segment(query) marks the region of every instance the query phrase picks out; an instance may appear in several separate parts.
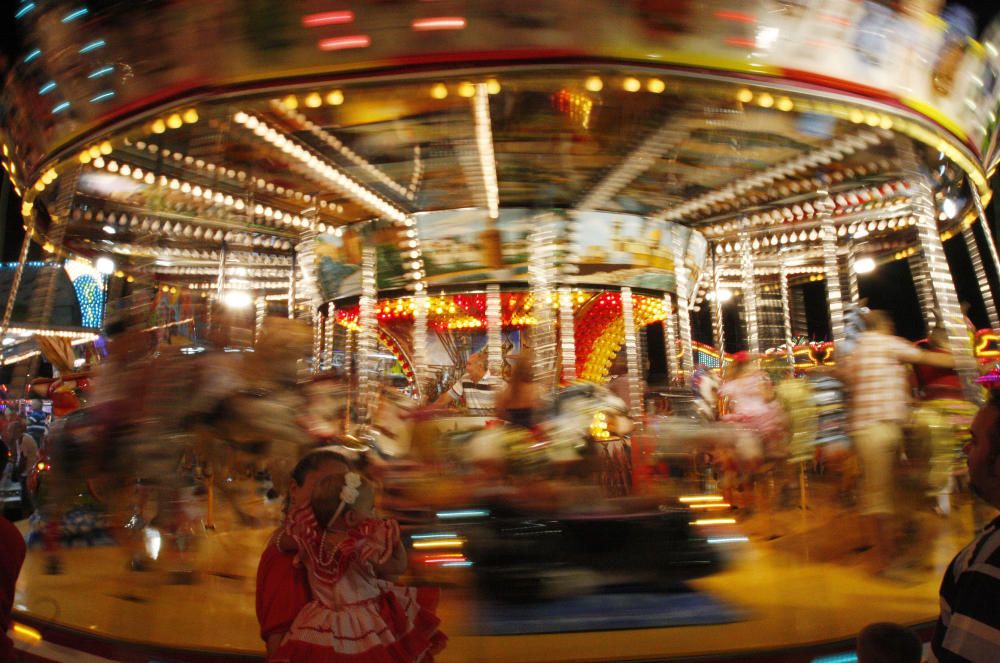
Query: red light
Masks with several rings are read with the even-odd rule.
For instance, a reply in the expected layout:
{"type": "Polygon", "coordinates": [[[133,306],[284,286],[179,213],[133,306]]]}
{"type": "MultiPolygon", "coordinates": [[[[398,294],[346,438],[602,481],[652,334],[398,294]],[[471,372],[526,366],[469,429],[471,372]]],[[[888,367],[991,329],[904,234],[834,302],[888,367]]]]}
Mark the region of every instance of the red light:
{"type": "Polygon", "coordinates": [[[321,40],[318,45],[320,50],[327,51],[341,50],[355,48],[362,48],[370,46],[371,40],[368,35],[351,35],[351,36],[331,38],[321,40]]]}
{"type": "Polygon", "coordinates": [[[757,22],[756,17],[742,12],[727,10],[719,10],[715,12],[715,16],[720,19],[725,20],[744,23],[752,24],[757,22]]]}
{"type": "Polygon", "coordinates": [[[414,20],[411,24],[412,29],[416,31],[449,30],[458,30],[466,28],[466,18],[458,16],[451,17],[438,17],[419,19],[414,20]]]}
{"type": "Polygon", "coordinates": [[[302,18],[302,25],[306,27],[316,27],[328,25],[351,23],[354,19],[354,15],[352,11],[331,11],[304,15],[302,18]]]}
{"type": "Polygon", "coordinates": [[[726,45],[750,48],[755,46],[754,40],[750,39],[735,37],[730,37],[725,40],[726,45]]]}

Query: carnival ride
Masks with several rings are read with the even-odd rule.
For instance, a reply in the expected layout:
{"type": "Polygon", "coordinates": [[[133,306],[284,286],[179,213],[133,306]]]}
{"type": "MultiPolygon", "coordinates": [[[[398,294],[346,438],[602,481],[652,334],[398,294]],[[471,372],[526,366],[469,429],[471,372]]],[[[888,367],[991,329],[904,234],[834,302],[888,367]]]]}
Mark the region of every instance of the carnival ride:
{"type": "MultiPolygon", "coordinates": [[[[62,263],[89,301],[114,312],[135,293],[149,293],[137,327],[193,356],[210,347],[261,351],[268,316],[288,316],[311,324],[311,338],[297,354],[299,370],[348,376],[342,425],[315,417],[310,424],[328,436],[371,431],[384,385],[405,381],[404,394],[424,403],[461,375],[470,353],[484,352],[492,377],[499,379],[512,352],[531,349],[536,377],[547,391],[577,380],[606,383],[622,354],[627,408],[637,422],[643,410],[644,326],[663,324],[668,380],[683,388],[698,366],[725,362],[723,311],[734,296],[746,348],[790,365],[830,365],[845,334],[844,309],[859,302],[859,274],[887,261],[907,261],[926,326],[944,325],[970,399],[977,372],[943,246],[959,237],[967,247],[992,331],[979,335],[982,356],[992,353],[1000,323],[989,275],[1000,263],[984,212],[1000,153],[997,148],[1000,31],[993,25],[979,42],[961,27],[918,10],[847,1],[775,10],[770,2],[579,4],[554,0],[533,5],[462,6],[461,15],[443,15],[438,4],[369,3],[340,10],[273,2],[244,13],[242,3],[157,4],[138,17],[124,7],[22,2],[15,10],[24,45],[3,89],[2,163],[21,199],[26,235],[0,332],[16,332],[14,305],[31,241],[41,244],[47,263],[62,263]],[[819,281],[825,286],[832,340],[826,345],[796,345],[795,338],[808,335],[803,290],[819,281]],[[696,342],[691,315],[709,308],[712,332],[696,342]]],[[[833,636],[711,626],[715,634],[740,632],[747,650],[852,636],[857,624],[845,619],[833,636]]],[[[677,654],[727,653],[724,637],[711,647],[678,636],[670,649],[677,654]]],[[[279,435],[287,461],[313,432],[302,422],[279,435]]],[[[227,400],[234,412],[253,413],[260,384],[227,400]]],[[[23,330],[46,329],[50,297],[43,296],[23,330]]],[[[29,351],[5,347],[2,361],[24,376],[29,351]]],[[[923,587],[918,609],[898,621],[930,619],[935,603],[923,587]]],[[[81,345],[95,341],[94,331],[51,332],[81,345]]],[[[628,653],[636,658],[664,652],[636,642],[628,653]]],[[[261,382],[289,384],[289,357],[282,354],[282,377],[261,382]]],[[[304,402],[292,396],[277,407],[286,415],[304,402]]],[[[244,363],[267,371],[267,363],[242,352],[244,363]]],[[[213,433],[232,442],[244,431],[229,430],[213,433]]],[[[194,638],[179,649],[215,646],[194,638]]],[[[627,655],[598,648],[592,657],[627,655]]]]}

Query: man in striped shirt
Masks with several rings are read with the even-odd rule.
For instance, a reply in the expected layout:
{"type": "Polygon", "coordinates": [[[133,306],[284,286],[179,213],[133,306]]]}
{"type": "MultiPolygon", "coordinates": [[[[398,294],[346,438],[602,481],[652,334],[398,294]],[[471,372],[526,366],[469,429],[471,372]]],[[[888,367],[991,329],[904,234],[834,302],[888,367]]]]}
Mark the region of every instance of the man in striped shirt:
{"type": "Polygon", "coordinates": [[[493,414],[495,397],[495,381],[488,371],[486,357],[481,351],[469,356],[466,367],[466,371],[458,381],[442,394],[434,404],[439,407],[445,407],[456,405],[468,410],[470,414],[482,416],[489,416],[493,414]]]}
{"type": "MultiPolygon", "coordinates": [[[[984,528],[977,538],[955,557],[944,576],[940,589],[940,614],[931,644],[929,663],[983,663],[1000,661],[1000,517],[984,528]]],[[[979,411],[971,426],[971,440],[964,446],[973,491],[994,507],[1000,508],[1000,398],[995,390],[990,402],[979,411]]]]}

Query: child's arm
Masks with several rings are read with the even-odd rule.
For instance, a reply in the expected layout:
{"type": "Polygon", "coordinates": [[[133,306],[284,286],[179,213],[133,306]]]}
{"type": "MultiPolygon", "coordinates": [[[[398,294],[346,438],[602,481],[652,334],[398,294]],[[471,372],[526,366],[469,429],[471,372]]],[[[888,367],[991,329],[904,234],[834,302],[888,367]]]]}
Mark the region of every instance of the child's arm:
{"type": "Polygon", "coordinates": [[[390,579],[406,572],[408,564],[407,553],[402,541],[396,541],[392,554],[387,561],[375,565],[375,571],[379,578],[390,579]]]}
{"type": "Polygon", "coordinates": [[[298,545],[294,538],[288,534],[289,533],[283,530],[278,533],[276,541],[276,545],[280,551],[286,554],[293,554],[298,552],[298,545]]]}

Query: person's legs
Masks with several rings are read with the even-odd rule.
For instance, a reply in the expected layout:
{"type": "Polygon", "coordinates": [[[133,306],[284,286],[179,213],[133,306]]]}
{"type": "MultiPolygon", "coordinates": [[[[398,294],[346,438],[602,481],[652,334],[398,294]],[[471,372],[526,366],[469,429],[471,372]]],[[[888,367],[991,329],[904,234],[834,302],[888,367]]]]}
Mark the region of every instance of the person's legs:
{"type": "Polygon", "coordinates": [[[893,518],[894,510],[893,497],[895,457],[901,441],[901,431],[898,425],[890,423],[879,423],[856,431],[855,441],[862,473],[861,513],[864,519],[873,551],[875,572],[881,571],[892,561],[896,546],[893,518]]]}

